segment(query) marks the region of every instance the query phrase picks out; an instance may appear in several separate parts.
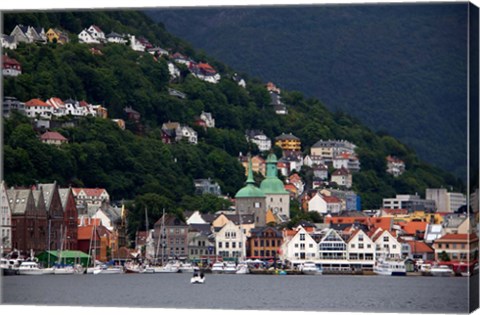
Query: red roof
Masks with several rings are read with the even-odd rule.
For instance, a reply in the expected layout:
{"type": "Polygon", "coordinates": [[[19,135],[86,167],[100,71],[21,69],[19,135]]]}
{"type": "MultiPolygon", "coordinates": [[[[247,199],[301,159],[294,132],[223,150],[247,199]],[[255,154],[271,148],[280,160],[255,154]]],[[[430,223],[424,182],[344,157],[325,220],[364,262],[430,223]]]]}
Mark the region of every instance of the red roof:
{"type": "Polygon", "coordinates": [[[301,181],[301,177],[296,173],[295,173],[293,174],[289,177],[289,180],[292,182],[297,182],[301,181]]]}
{"type": "Polygon", "coordinates": [[[382,209],[383,213],[393,215],[404,215],[408,214],[408,210],[406,209],[382,209]]]}
{"type": "Polygon", "coordinates": [[[45,133],[41,135],[40,139],[43,140],[48,140],[63,141],[67,141],[69,140],[60,134],[61,133],[55,132],[45,132],[45,133]]]}
{"type": "Polygon", "coordinates": [[[47,102],[46,103],[50,105],[54,106],[53,102],[58,105],[64,105],[64,103],[60,98],[56,97],[52,97],[51,99],[47,100],[47,102]]]}
{"type": "Polygon", "coordinates": [[[89,196],[93,196],[97,197],[101,195],[105,190],[106,189],[100,188],[72,188],[73,192],[75,196],[77,195],[83,190],[86,195],[89,196]]]}
{"type": "Polygon", "coordinates": [[[25,103],[25,106],[39,106],[50,107],[52,106],[48,104],[39,99],[35,98],[30,100],[25,103]]]}
{"type": "Polygon", "coordinates": [[[404,163],[403,161],[395,157],[393,157],[389,155],[389,156],[386,157],[387,161],[393,163],[404,163]]]}
{"type": "Polygon", "coordinates": [[[216,72],[214,68],[210,65],[207,63],[201,63],[201,62],[197,64],[198,68],[202,69],[208,72],[216,72]]]}
{"type": "Polygon", "coordinates": [[[428,245],[421,241],[406,241],[410,246],[411,247],[411,251],[413,254],[418,253],[433,253],[434,251],[435,250],[428,245]]]}
{"type": "Polygon", "coordinates": [[[98,32],[103,32],[98,26],[94,25],[91,26],[98,32]]]}
{"type": "Polygon", "coordinates": [[[423,233],[425,232],[426,228],[427,222],[409,221],[411,222],[403,222],[399,223],[399,224],[406,233],[410,235],[414,235],[419,231],[423,233]]]}
{"type": "Polygon", "coordinates": [[[78,237],[77,235],[78,240],[90,240],[92,237],[94,227],[92,226],[79,226],[77,229],[78,237]]]}
{"type": "Polygon", "coordinates": [[[341,200],[339,198],[332,196],[325,196],[323,195],[321,196],[323,200],[327,203],[341,203],[341,200]]]}
{"type": "Polygon", "coordinates": [[[5,64],[12,65],[16,65],[21,66],[21,65],[16,59],[8,57],[7,55],[3,55],[2,58],[3,65],[7,65],[5,64]]]}
{"type": "Polygon", "coordinates": [[[85,101],[83,100],[79,102],[79,105],[82,107],[88,107],[88,103],[85,101]]]}
{"type": "Polygon", "coordinates": [[[336,176],[341,175],[339,176],[348,175],[351,173],[349,171],[342,166],[342,168],[340,169],[335,170],[332,174],[332,176],[336,176]]]}
{"type": "Polygon", "coordinates": [[[470,234],[447,234],[436,240],[436,242],[443,241],[451,241],[455,240],[466,241],[478,241],[478,236],[474,233],[470,234]]]}

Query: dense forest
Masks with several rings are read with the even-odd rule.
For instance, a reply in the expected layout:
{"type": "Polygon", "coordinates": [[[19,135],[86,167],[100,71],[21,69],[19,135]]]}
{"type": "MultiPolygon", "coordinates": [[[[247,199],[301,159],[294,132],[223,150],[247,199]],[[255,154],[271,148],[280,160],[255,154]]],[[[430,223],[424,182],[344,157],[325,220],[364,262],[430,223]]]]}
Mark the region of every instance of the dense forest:
{"type": "Polygon", "coordinates": [[[375,131],[387,132],[413,148],[422,159],[449,171],[466,180],[467,148],[466,144],[467,94],[467,3],[432,4],[406,4],[283,6],[222,8],[151,10],[145,12],[154,19],[163,23],[170,32],[191,42],[196,48],[205,50],[208,54],[225,62],[236,69],[275,83],[281,88],[300,91],[308,97],[314,97],[322,101],[331,111],[343,111],[357,118],[375,131]]]}
{"type": "MultiPolygon", "coordinates": [[[[67,44],[22,44],[15,50],[6,52],[22,64],[24,74],[4,80],[4,96],[13,96],[24,102],[34,98],[46,99],[52,97],[83,99],[91,103],[105,105],[111,118],[127,119],[127,130],[122,130],[110,119],[92,118],[81,119],[75,128],[60,128],[56,130],[69,139],[69,143],[58,147],[40,143],[37,132],[27,117],[16,115],[4,120],[4,164],[6,185],[30,185],[36,182],[50,182],[56,180],[61,186],[105,187],[114,201],[128,200],[130,213],[129,221],[132,232],[144,223],[144,210],[148,207],[150,224],[158,219],[163,208],[181,215],[186,210],[198,210],[209,212],[227,208],[231,202],[208,195],[194,196],[194,178],[211,178],[219,183],[224,194],[232,196],[244,185],[245,172],[237,158],[239,153],[258,153],[256,146],[248,144],[244,136],[245,129],[262,129],[271,139],[285,132],[292,133],[301,139],[303,152],[308,153],[311,146],[320,139],[345,139],[356,144],[362,170],[354,175],[353,190],[361,195],[363,208],[379,208],[384,197],[392,197],[397,193],[424,194],[426,187],[450,187],[464,191],[462,181],[447,173],[420,160],[412,149],[386,133],[375,133],[350,116],[340,112],[332,113],[317,99],[304,97],[300,92],[282,90],[283,101],[289,106],[289,115],[281,116],[274,114],[264,82],[255,78],[247,78],[247,88],[239,87],[231,78],[235,72],[227,66],[201,53],[197,53],[186,43],[168,34],[162,26],[154,23],[144,14],[132,11],[116,12],[77,12],[5,14],[5,33],[11,31],[16,24],[61,28],[71,32],[71,42],[67,44]],[[167,67],[167,57],[155,58],[152,54],[135,52],[125,45],[113,44],[94,45],[103,53],[91,54],[91,45],[77,43],[75,34],[91,24],[96,24],[106,31],[125,32],[144,36],[155,45],[186,54],[195,60],[209,62],[223,75],[219,84],[213,84],[201,81],[184,70],[180,79],[171,82],[167,67]],[[216,121],[216,128],[204,129],[194,126],[199,136],[198,146],[182,142],[169,145],[162,143],[160,129],[163,122],[176,121],[191,125],[202,110],[211,112],[216,121]],[[394,155],[406,161],[407,172],[396,178],[386,173],[386,155],[394,155]],[[141,114],[141,127],[128,121],[123,109],[130,106],[141,114]],[[188,98],[181,99],[168,95],[168,86],[184,92],[188,98]]],[[[312,171],[305,167],[300,174],[307,182],[312,175],[312,171]]],[[[294,202],[292,212],[299,217],[298,203],[294,202]]]]}

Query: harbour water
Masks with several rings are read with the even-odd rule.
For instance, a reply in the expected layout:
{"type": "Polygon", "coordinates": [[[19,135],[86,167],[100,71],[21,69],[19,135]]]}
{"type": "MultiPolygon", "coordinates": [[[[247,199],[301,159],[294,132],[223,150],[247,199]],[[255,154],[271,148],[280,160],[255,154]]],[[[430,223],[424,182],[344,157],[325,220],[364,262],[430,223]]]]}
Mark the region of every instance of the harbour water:
{"type": "MultiPolygon", "coordinates": [[[[398,312],[431,313],[468,313],[468,277],[395,277],[373,276],[340,276],[336,275],[308,276],[237,275],[207,274],[205,284],[191,285],[190,280],[191,274],[131,274],[103,275],[77,275],[11,276],[1,278],[3,304],[24,305],[46,305],[142,307],[202,309],[293,310],[299,311],[398,312]]],[[[478,281],[478,275],[475,275],[473,281],[478,281]]]]}

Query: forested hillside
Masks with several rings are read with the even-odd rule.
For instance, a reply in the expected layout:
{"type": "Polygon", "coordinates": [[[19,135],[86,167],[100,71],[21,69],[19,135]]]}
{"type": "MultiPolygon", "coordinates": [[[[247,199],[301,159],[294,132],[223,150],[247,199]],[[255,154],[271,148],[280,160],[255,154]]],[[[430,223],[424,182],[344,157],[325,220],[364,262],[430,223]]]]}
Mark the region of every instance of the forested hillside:
{"type": "MultiPolygon", "coordinates": [[[[46,99],[52,97],[84,99],[94,104],[102,104],[108,109],[109,117],[127,119],[123,107],[130,106],[141,114],[142,132],[136,125],[128,123],[125,132],[108,119],[88,118],[81,120],[77,127],[56,129],[69,139],[69,143],[58,147],[43,144],[27,118],[16,115],[4,121],[4,166],[7,185],[28,185],[56,180],[63,186],[105,187],[114,200],[134,200],[131,210],[131,225],[134,230],[142,220],[144,208],[148,205],[152,223],[158,218],[162,208],[181,213],[185,210],[213,211],[227,207],[229,202],[206,196],[194,196],[194,179],[210,177],[219,183],[223,193],[233,196],[245,181],[244,169],[237,159],[238,153],[257,152],[257,148],[247,143],[244,136],[245,129],[262,129],[271,139],[285,132],[294,134],[302,140],[302,150],[306,153],[318,139],[344,139],[357,144],[362,170],[354,176],[353,189],[361,195],[363,208],[379,208],[382,199],[399,193],[424,194],[426,187],[450,186],[463,191],[463,184],[453,176],[420,160],[413,150],[387,134],[374,133],[351,116],[341,113],[331,114],[319,100],[305,97],[299,92],[282,91],[283,100],[289,107],[289,115],[281,116],[274,114],[264,82],[256,79],[247,79],[247,88],[242,88],[230,78],[235,73],[227,66],[191,49],[189,45],[172,36],[141,13],[128,11],[122,12],[91,12],[35,14],[5,14],[5,33],[10,32],[17,23],[63,28],[71,33],[71,42],[67,44],[22,44],[15,50],[7,53],[22,64],[24,74],[4,80],[4,96],[13,96],[24,102],[32,98],[46,99]],[[223,75],[219,84],[213,84],[202,81],[183,70],[181,79],[170,83],[166,57],[155,58],[152,54],[135,52],[125,45],[113,44],[94,45],[102,54],[92,54],[90,45],[78,43],[74,34],[91,24],[96,24],[107,31],[126,32],[147,37],[151,42],[173,52],[181,52],[196,60],[209,62],[223,75]],[[164,144],[161,140],[160,126],[166,121],[177,121],[191,125],[202,110],[211,112],[216,121],[216,128],[204,129],[195,126],[199,136],[198,146],[186,143],[164,144]],[[402,176],[395,178],[385,172],[387,155],[394,155],[406,161],[407,170],[402,176]],[[186,100],[169,95],[168,86],[187,94],[186,100]]],[[[307,169],[301,172],[303,176],[310,176],[307,169]]]]}
{"type": "Polygon", "coordinates": [[[319,99],[331,110],[345,112],[359,119],[373,130],[389,133],[416,150],[421,158],[449,171],[466,180],[466,150],[467,50],[467,3],[444,4],[356,5],[279,6],[260,7],[151,10],[145,12],[155,20],[163,23],[170,32],[189,41],[197,48],[201,49],[238,70],[274,82],[282,88],[300,91],[307,96],[319,99]]]}

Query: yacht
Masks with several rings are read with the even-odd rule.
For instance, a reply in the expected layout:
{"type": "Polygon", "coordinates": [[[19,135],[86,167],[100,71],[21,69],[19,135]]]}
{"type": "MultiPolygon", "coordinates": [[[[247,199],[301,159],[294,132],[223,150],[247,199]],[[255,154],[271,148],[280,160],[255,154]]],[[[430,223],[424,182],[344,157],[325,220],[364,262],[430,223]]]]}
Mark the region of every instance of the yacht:
{"type": "Polygon", "coordinates": [[[18,274],[18,268],[23,260],[17,259],[1,258],[0,261],[0,266],[1,274],[5,276],[10,275],[14,275],[18,274]]]}
{"type": "Polygon", "coordinates": [[[245,263],[239,263],[237,266],[236,274],[247,274],[249,273],[249,269],[247,264],[245,263]]]}
{"type": "Polygon", "coordinates": [[[376,264],[373,269],[374,273],[379,274],[377,275],[396,276],[406,276],[406,267],[404,261],[398,261],[390,260],[392,261],[384,260],[378,260],[376,264]]]}
{"type": "Polygon", "coordinates": [[[22,262],[18,269],[18,274],[21,275],[42,275],[44,274],[41,268],[40,269],[38,265],[36,262],[32,261],[26,261],[22,262]]]}
{"type": "Polygon", "coordinates": [[[179,266],[178,266],[170,262],[163,266],[153,266],[154,273],[178,273],[179,271],[179,266]]]}
{"type": "Polygon", "coordinates": [[[65,275],[74,274],[75,272],[75,270],[73,266],[66,265],[68,266],[60,266],[53,268],[53,273],[56,275],[65,275]]]}
{"type": "Polygon", "coordinates": [[[183,273],[187,273],[194,272],[195,270],[199,270],[190,263],[180,263],[179,267],[179,271],[183,273]]]}
{"type": "Polygon", "coordinates": [[[216,262],[212,265],[211,272],[215,274],[223,273],[224,269],[224,263],[222,262],[216,262]]]}
{"type": "Polygon", "coordinates": [[[315,263],[311,262],[304,262],[300,267],[302,274],[309,275],[320,275],[322,274],[322,270],[318,268],[317,267],[315,263]]]}
{"type": "Polygon", "coordinates": [[[237,267],[235,263],[231,262],[227,262],[224,267],[223,272],[223,273],[228,274],[232,274],[236,273],[237,269],[237,267]]]}

